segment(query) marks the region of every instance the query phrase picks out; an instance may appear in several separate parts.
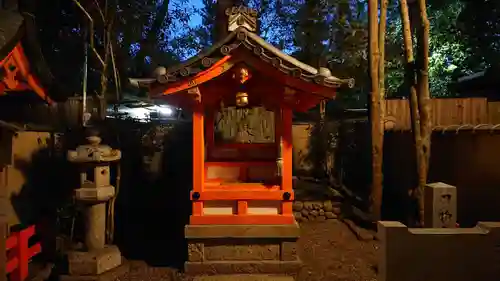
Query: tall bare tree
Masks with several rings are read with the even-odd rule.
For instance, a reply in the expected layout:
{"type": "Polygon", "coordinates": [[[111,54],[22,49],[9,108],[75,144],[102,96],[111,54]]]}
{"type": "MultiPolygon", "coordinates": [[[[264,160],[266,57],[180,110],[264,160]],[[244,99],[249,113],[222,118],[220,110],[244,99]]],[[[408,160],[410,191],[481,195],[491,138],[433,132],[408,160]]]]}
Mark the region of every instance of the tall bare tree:
{"type": "Polygon", "coordinates": [[[372,145],[372,183],[370,199],[370,212],[373,220],[375,221],[381,219],[382,188],[383,180],[382,175],[383,147],[383,139],[380,132],[383,130],[382,123],[379,82],[379,60],[380,56],[379,52],[378,27],[378,0],[369,0],[368,4],[369,24],[369,54],[370,76],[371,85],[370,102],[371,139],[372,145]]]}
{"type": "Polygon", "coordinates": [[[414,200],[418,202],[418,226],[424,226],[424,205],[423,190],[427,182],[430,154],[431,121],[430,114],[430,100],[428,76],[429,44],[429,22],[427,17],[425,0],[411,0],[411,7],[409,8],[407,0],[400,0],[400,6],[401,18],[403,25],[403,33],[406,63],[405,75],[405,79],[410,92],[410,103],[412,131],[414,137],[417,167],[418,185],[411,193],[414,200]],[[417,38],[418,63],[414,62],[412,32],[416,28],[417,38]],[[411,9],[414,17],[410,18],[410,9],[411,9]]]}
{"type": "MultiPolygon", "coordinates": [[[[372,91],[371,103],[372,131],[372,149],[373,153],[372,168],[373,171],[371,199],[371,213],[374,220],[380,220],[381,216],[383,193],[383,150],[385,127],[385,43],[387,19],[387,14],[388,0],[380,0],[380,18],[378,28],[378,63],[375,58],[371,60],[370,72],[372,77],[372,88],[378,83],[375,98],[372,91]],[[377,71],[375,81],[373,77],[373,71],[377,71]],[[375,115],[378,114],[378,119],[375,115]],[[378,106],[378,113],[376,111],[378,106]]],[[[370,34],[376,31],[371,28],[372,24],[376,25],[376,15],[373,15],[370,9],[370,34]],[[375,20],[373,21],[374,16],[375,20]]],[[[375,35],[370,36],[370,48],[372,45],[372,41],[375,35]]],[[[375,42],[373,42],[374,46],[375,49],[375,42]]]]}
{"type": "Polygon", "coordinates": [[[420,123],[421,145],[420,149],[421,159],[418,167],[419,187],[418,191],[419,213],[419,222],[420,226],[424,226],[424,201],[423,190],[427,182],[430,158],[432,126],[430,103],[429,78],[428,76],[429,64],[429,21],[427,17],[426,4],[426,0],[417,0],[418,8],[417,45],[417,65],[416,69],[417,73],[418,103],[418,108],[420,116],[420,123]]]}

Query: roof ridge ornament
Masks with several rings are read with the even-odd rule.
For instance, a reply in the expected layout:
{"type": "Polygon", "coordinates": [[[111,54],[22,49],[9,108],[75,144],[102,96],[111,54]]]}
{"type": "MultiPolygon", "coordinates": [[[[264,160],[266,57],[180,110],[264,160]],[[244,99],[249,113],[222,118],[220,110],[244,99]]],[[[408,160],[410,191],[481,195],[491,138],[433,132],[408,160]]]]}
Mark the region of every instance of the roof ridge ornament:
{"type": "Polygon", "coordinates": [[[227,8],[225,12],[228,17],[228,31],[231,32],[235,30],[240,27],[244,27],[251,32],[257,32],[257,18],[258,14],[257,11],[251,8],[243,6],[227,8]]]}

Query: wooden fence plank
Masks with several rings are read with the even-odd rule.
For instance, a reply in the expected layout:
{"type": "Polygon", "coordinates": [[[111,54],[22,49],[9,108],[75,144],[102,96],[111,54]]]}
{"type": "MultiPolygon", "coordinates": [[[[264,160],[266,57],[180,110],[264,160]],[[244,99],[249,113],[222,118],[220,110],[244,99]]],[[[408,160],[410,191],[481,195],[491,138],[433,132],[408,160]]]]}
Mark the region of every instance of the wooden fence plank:
{"type": "MultiPolygon", "coordinates": [[[[468,125],[491,124],[500,124],[500,102],[490,102],[485,98],[457,98],[453,99],[431,99],[432,127],[445,127],[455,125],[468,125]]],[[[409,104],[408,100],[396,99],[394,100],[385,100],[386,113],[395,120],[396,124],[393,130],[410,130],[411,126],[411,122],[409,104]]]]}

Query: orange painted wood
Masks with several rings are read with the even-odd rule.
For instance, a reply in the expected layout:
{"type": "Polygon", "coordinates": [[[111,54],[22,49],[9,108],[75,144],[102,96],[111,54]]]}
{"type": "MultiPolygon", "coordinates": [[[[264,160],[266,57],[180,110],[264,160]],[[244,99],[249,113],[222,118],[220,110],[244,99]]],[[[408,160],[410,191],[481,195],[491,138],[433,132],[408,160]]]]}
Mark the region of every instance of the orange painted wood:
{"type": "Polygon", "coordinates": [[[292,135],[292,112],[290,108],[282,108],[282,138],[283,142],[282,147],[282,159],[283,163],[282,168],[282,181],[281,185],[283,190],[288,192],[292,191],[292,168],[293,163],[292,135]]]}
{"type": "Polygon", "coordinates": [[[167,88],[163,91],[163,95],[167,95],[175,93],[186,90],[193,87],[197,86],[213,79],[232,68],[233,64],[230,60],[231,56],[225,56],[208,69],[199,73],[193,77],[187,79],[179,82],[166,85],[167,88]]]}
{"type": "Polygon", "coordinates": [[[229,161],[225,162],[205,162],[205,166],[210,167],[214,166],[217,167],[243,167],[268,166],[275,166],[276,164],[275,162],[267,161],[256,161],[232,162],[229,161]]]}
{"type": "Polygon", "coordinates": [[[223,191],[234,191],[235,187],[235,184],[239,186],[244,185],[245,190],[258,192],[267,190],[270,191],[280,191],[280,186],[276,184],[277,185],[267,185],[248,183],[235,183],[233,184],[221,181],[217,181],[209,182],[207,181],[204,187],[205,192],[206,191],[212,190],[223,191]]]}
{"type": "Polygon", "coordinates": [[[245,149],[264,148],[273,147],[275,146],[274,143],[217,143],[216,146],[218,148],[232,148],[245,149]]]}
{"type": "Polygon", "coordinates": [[[259,225],[284,224],[294,224],[295,220],[293,216],[277,215],[207,215],[203,216],[190,216],[190,224],[197,225],[222,224],[255,224],[259,225]]]}
{"type": "Polygon", "coordinates": [[[305,92],[317,94],[323,96],[327,98],[332,98],[335,96],[335,92],[332,88],[323,86],[313,83],[304,81],[299,78],[295,78],[281,72],[268,63],[264,62],[254,56],[242,54],[244,55],[237,55],[236,61],[241,60],[257,71],[259,71],[263,74],[267,75],[271,77],[276,81],[305,92]]]}
{"type": "Polygon", "coordinates": [[[275,146],[277,150],[279,150],[280,142],[280,138],[282,134],[282,124],[281,109],[274,110],[275,128],[274,126],[275,132],[275,146]]]}
{"type": "Polygon", "coordinates": [[[6,241],[6,250],[9,250],[13,248],[17,245],[18,239],[18,237],[14,235],[13,235],[9,237],[8,237],[6,241]]]}
{"type": "Polygon", "coordinates": [[[321,102],[321,100],[324,100],[324,97],[315,95],[307,95],[303,93],[302,92],[299,96],[299,103],[293,108],[297,111],[301,112],[305,112],[312,108],[321,102]]]}
{"type": "MultiPolygon", "coordinates": [[[[279,201],[283,200],[283,195],[285,191],[272,189],[267,189],[265,185],[261,184],[243,184],[234,184],[232,190],[228,190],[230,185],[225,184],[222,190],[205,190],[200,193],[200,197],[198,201],[219,200],[279,200],[279,201]],[[250,190],[245,190],[246,186],[251,186],[249,185],[254,185],[254,189],[250,190]],[[256,186],[261,186],[261,190],[255,190],[256,186]]],[[[290,200],[294,199],[294,192],[289,192],[291,196],[290,200]]],[[[195,191],[191,191],[191,197],[192,193],[195,191]]]]}
{"type": "Polygon", "coordinates": [[[197,107],[193,114],[193,119],[192,123],[193,129],[193,185],[193,191],[198,192],[202,192],[205,179],[205,169],[204,160],[205,154],[204,149],[204,117],[201,105],[199,103],[197,107]]]}
{"type": "Polygon", "coordinates": [[[17,281],[24,281],[28,276],[28,265],[31,258],[36,255],[40,253],[42,249],[40,243],[36,243],[36,244],[30,247],[28,242],[31,237],[35,234],[35,226],[33,225],[25,229],[15,233],[7,239],[8,241],[7,243],[12,253],[11,258],[7,262],[6,268],[6,272],[10,274],[10,280],[17,281]],[[15,236],[15,239],[10,238],[15,236]]]}
{"type": "Polygon", "coordinates": [[[237,203],[237,211],[238,215],[247,215],[248,211],[248,203],[247,201],[239,200],[237,203]]]}
{"type": "Polygon", "coordinates": [[[208,110],[205,115],[205,138],[207,146],[207,151],[210,152],[214,146],[214,130],[215,132],[214,123],[214,114],[213,110],[208,110]]]}
{"type": "Polygon", "coordinates": [[[281,211],[282,215],[293,215],[293,211],[292,206],[293,202],[286,201],[281,203],[281,211]]]}
{"type": "Polygon", "coordinates": [[[240,166],[239,169],[239,173],[238,177],[239,181],[244,182],[246,182],[248,178],[248,167],[250,166],[240,166]]]}
{"type": "Polygon", "coordinates": [[[35,76],[33,76],[30,70],[30,65],[24,53],[21,43],[18,43],[4,59],[0,60],[0,69],[3,69],[4,74],[2,78],[0,87],[7,91],[9,90],[14,91],[22,91],[31,89],[39,96],[49,104],[53,102],[48,96],[45,90],[35,76]]]}
{"type": "Polygon", "coordinates": [[[197,201],[195,202],[193,202],[193,204],[192,215],[196,215],[199,216],[203,215],[203,202],[197,201]]]}

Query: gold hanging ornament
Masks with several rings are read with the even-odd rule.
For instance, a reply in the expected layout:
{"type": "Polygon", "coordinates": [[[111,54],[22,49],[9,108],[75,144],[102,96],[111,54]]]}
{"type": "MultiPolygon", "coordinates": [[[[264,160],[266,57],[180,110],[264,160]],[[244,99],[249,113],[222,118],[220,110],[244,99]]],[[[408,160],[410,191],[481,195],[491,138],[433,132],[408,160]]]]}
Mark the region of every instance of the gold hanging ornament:
{"type": "Polygon", "coordinates": [[[236,95],[236,106],[239,107],[243,107],[247,106],[249,102],[248,97],[248,93],[244,92],[237,92],[236,95]]]}
{"type": "Polygon", "coordinates": [[[241,66],[237,68],[236,69],[233,73],[232,78],[236,80],[241,84],[243,84],[251,78],[251,76],[249,70],[245,67],[241,66]]]}

